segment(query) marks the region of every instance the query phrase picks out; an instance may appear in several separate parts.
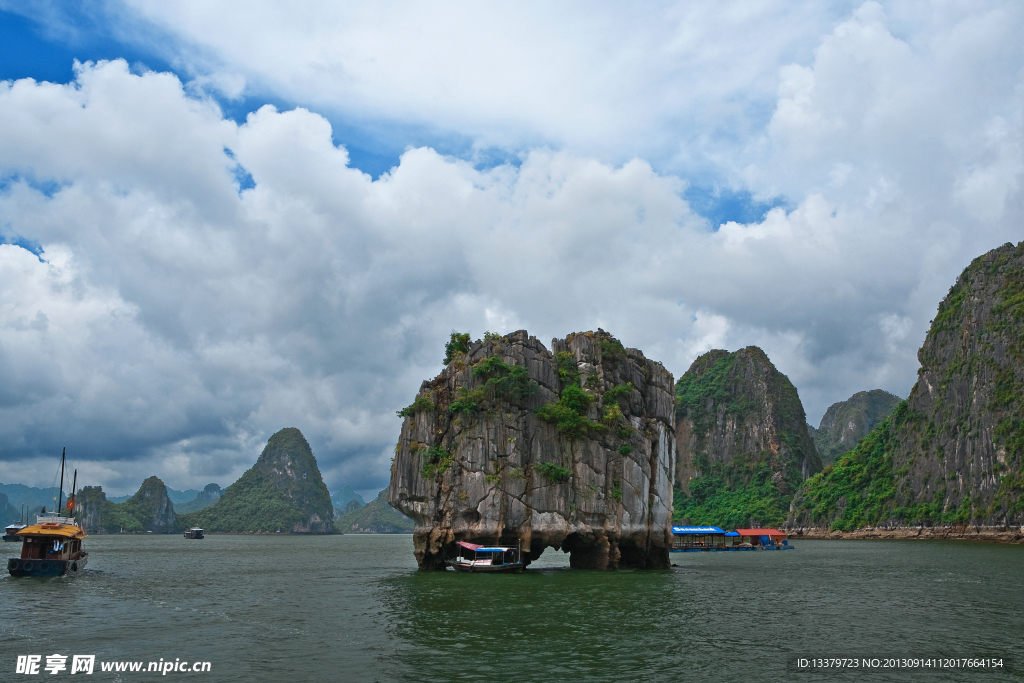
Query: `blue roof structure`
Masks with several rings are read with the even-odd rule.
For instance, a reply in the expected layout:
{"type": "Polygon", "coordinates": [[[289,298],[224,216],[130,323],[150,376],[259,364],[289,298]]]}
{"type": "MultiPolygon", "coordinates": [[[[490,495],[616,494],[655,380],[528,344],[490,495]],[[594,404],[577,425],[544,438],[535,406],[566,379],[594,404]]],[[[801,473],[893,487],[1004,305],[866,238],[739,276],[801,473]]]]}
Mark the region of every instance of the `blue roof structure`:
{"type": "Polygon", "coordinates": [[[697,527],[673,526],[672,529],[673,534],[677,535],[698,534],[726,534],[723,530],[717,527],[707,526],[697,527]]]}
{"type": "Polygon", "coordinates": [[[727,537],[738,537],[740,534],[736,531],[729,531],[731,532],[726,532],[725,535],[727,537]]]}

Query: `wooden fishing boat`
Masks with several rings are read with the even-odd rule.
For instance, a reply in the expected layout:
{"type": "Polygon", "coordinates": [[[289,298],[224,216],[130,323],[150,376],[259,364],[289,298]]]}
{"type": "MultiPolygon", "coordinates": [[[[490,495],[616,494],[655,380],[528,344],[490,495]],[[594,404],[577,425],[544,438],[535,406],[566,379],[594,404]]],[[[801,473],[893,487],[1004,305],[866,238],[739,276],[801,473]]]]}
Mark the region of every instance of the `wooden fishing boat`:
{"type": "MultiPolygon", "coordinates": [[[[73,517],[59,516],[57,512],[63,503],[64,455],[62,455],[60,492],[58,499],[58,508],[46,515],[37,516],[36,524],[24,527],[15,534],[23,542],[20,557],[8,559],[8,573],[14,577],[54,577],[79,574],[83,571],[88,561],[88,553],[83,550],[82,541],[86,538],[86,534],[73,517]]],[[[74,505],[74,494],[67,501],[67,511],[72,512],[74,505]]],[[[77,481],[76,471],[74,488],[77,481]]]]}
{"type": "Polygon", "coordinates": [[[194,527],[184,532],[184,538],[189,539],[204,539],[204,530],[198,527],[194,527]]]}
{"type": "Polygon", "coordinates": [[[519,548],[515,547],[491,546],[486,546],[460,541],[456,544],[459,549],[459,556],[445,563],[452,568],[457,572],[518,572],[524,569],[524,565],[519,548]]]}

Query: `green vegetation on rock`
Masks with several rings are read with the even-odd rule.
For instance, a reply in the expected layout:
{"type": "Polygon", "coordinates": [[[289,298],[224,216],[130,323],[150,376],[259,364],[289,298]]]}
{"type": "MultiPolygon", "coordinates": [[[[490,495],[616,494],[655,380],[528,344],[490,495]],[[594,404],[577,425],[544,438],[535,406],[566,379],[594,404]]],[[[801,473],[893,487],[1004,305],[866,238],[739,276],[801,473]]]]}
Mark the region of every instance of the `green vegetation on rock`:
{"type": "Polygon", "coordinates": [[[563,389],[558,400],[540,407],[536,411],[537,416],[546,421],[554,424],[560,434],[570,439],[582,438],[605,430],[606,426],[587,417],[587,411],[596,398],[576,384],[571,384],[563,389]]]}
{"type": "Polygon", "coordinates": [[[450,339],[445,345],[445,356],[443,361],[446,366],[457,356],[467,353],[470,345],[470,333],[459,333],[452,330],[450,339]]]}
{"type": "Polygon", "coordinates": [[[572,473],[570,469],[548,462],[539,462],[533,464],[533,469],[552,483],[563,483],[569,481],[572,473]]]}
{"type": "Polygon", "coordinates": [[[433,402],[428,396],[418,396],[412,404],[397,412],[397,416],[402,417],[411,416],[418,412],[433,411],[435,407],[433,402]]]}
{"type": "Polygon", "coordinates": [[[507,364],[498,356],[489,356],[476,363],[472,370],[472,377],[483,382],[474,388],[458,387],[456,398],[449,406],[449,412],[453,414],[462,413],[474,415],[490,406],[504,402],[519,405],[526,398],[536,393],[538,389],[537,383],[529,378],[525,367],[507,364]]]}
{"type": "MultiPolygon", "coordinates": [[[[675,505],[675,518],[696,525],[712,525],[727,529],[744,527],[777,526],[783,524],[793,493],[784,492],[773,478],[769,454],[752,457],[748,454],[739,454],[728,465],[703,461],[699,465],[703,474],[690,482],[690,496],[683,494],[675,505]]],[[[790,480],[799,476],[799,471],[790,471],[790,480]]]]}

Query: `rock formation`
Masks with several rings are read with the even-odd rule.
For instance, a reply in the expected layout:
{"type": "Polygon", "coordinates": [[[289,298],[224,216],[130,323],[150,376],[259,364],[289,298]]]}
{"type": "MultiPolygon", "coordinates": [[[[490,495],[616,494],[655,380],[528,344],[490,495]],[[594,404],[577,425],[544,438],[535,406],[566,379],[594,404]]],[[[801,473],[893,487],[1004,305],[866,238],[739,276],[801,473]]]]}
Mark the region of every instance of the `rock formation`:
{"type": "Polygon", "coordinates": [[[285,428],[271,437],[255,465],[243,474],[239,480],[227,487],[218,501],[210,507],[178,517],[182,526],[199,526],[211,531],[234,532],[332,533],[334,516],[329,494],[309,445],[297,428],[285,428]]]}
{"type": "Polygon", "coordinates": [[[108,500],[101,487],[84,487],[77,492],[74,503],[74,514],[87,533],[141,532],[168,533],[178,530],[176,516],[164,483],[154,475],[144,481],[138,492],[123,503],[114,503],[108,500]]]}
{"type": "Polygon", "coordinates": [[[203,490],[198,493],[194,499],[178,506],[178,513],[183,514],[207,508],[217,502],[224,492],[217,483],[209,483],[203,490]]]}
{"type": "Polygon", "coordinates": [[[717,349],[698,357],[676,384],[676,439],[678,444],[676,517],[689,523],[736,527],[782,524],[791,499],[806,478],[822,468],[806,425],[805,414],[796,390],[785,375],[779,372],[761,349],[751,346],[733,353],[717,349]]]}
{"type": "Polygon", "coordinates": [[[940,305],[918,357],[922,366],[908,400],[855,447],[807,484],[793,504],[790,526],[849,530],[867,526],[935,525],[1017,526],[1024,523],[1024,259],[1024,242],[1015,246],[1009,243],[974,260],[963,272],[940,305]]]}
{"type": "Polygon", "coordinates": [[[138,492],[121,506],[134,517],[139,520],[145,531],[151,531],[155,533],[169,533],[177,530],[176,517],[172,502],[168,496],[165,484],[157,476],[152,476],[144,481],[138,492]]]}
{"type": "Polygon", "coordinates": [[[74,514],[82,528],[88,533],[105,533],[106,529],[103,523],[106,511],[114,504],[107,500],[106,496],[101,487],[86,486],[77,491],[74,501],[74,514]]]}
{"type": "Polygon", "coordinates": [[[903,399],[879,389],[869,391],[857,393],[845,401],[838,402],[830,406],[822,418],[817,430],[809,428],[810,432],[823,465],[831,464],[837,456],[850,450],[896,408],[903,399]]]}
{"type": "Polygon", "coordinates": [[[671,374],[664,367],[600,330],[553,340],[551,351],[524,330],[475,342],[454,334],[447,350],[451,363],[434,379],[423,383],[414,403],[400,413],[404,419],[392,469],[388,502],[416,522],[413,546],[421,569],[443,569],[445,555],[454,556],[455,540],[521,546],[527,561],[535,560],[548,547],[569,552],[572,568],[668,567],[675,444],[671,374]]]}

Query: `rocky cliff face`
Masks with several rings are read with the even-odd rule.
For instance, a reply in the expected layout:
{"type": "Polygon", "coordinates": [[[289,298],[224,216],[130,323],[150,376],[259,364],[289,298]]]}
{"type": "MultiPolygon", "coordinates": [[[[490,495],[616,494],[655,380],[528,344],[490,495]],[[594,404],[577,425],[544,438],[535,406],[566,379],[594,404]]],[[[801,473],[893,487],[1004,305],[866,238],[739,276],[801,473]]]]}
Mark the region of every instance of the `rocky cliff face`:
{"type": "Polygon", "coordinates": [[[847,530],[865,526],[916,524],[1020,525],[1024,518],[1024,241],[1016,246],[1008,244],[974,260],[958,279],[942,302],[918,356],[922,366],[909,399],[855,448],[812,481],[794,504],[790,524],[847,530]]]}
{"type": "Polygon", "coordinates": [[[213,506],[178,517],[182,525],[196,525],[212,531],[245,532],[332,533],[334,516],[329,493],[323,481],[314,456],[308,443],[297,428],[286,428],[273,435],[254,466],[224,491],[219,500],[213,506]]]}
{"type": "Polygon", "coordinates": [[[177,530],[177,520],[172,503],[167,494],[166,485],[154,475],[144,482],[137,493],[123,503],[117,504],[108,500],[101,487],[84,487],[77,492],[74,502],[74,514],[87,533],[97,533],[140,532],[169,533],[177,530]]]}
{"type": "Polygon", "coordinates": [[[570,552],[570,566],[581,568],[668,567],[675,444],[671,373],[635,349],[626,349],[610,335],[600,330],[553,340],[551,351],[524,331],[469,344],[449,344],[452,360],[440,375],[422,385],[414,403],[400,413],[404,416],[389,488],[389,503],[416,522],[413,546],[421,569],[443,569],[444,555],[454,556],[455,540],[521,546],[534,560],[548,547],[570,552]]]}
{"type": "Polygon", "coordinates": [[[679,490],[676,505],[676,518],[692,523],[736,527],[782,524],[791,499],[806,478],[820,470],[822,465],[806,428],[805,414],[796,389],[758,347],[748,347],[733,353],[715,349],[698,358],[676,384],[676,437],[679,451],[676,474],[679,490]]]}
{"type": "Polygon", "coordinates": [[[105,530],[102,525],[102,511],[111,505],[101,487],[86,486],[77,491],[74,501],[74,514],[80,525],[87,533],[101,533],[105,530]]]}
{"type": "Polygon", "coordinates": [[[856,393],[850,399],[831,405],[822,418],[818,429],[811,432],[816,447],[823,464],[827,465],[833,462],[837,456],[850,450],[896,408],[903,399],[879,389],[869,391],[856,393]]]}

